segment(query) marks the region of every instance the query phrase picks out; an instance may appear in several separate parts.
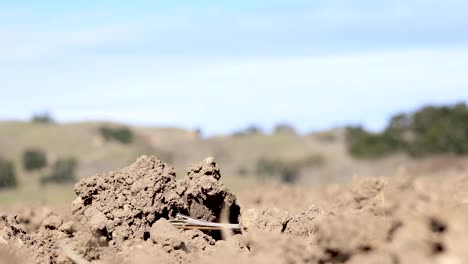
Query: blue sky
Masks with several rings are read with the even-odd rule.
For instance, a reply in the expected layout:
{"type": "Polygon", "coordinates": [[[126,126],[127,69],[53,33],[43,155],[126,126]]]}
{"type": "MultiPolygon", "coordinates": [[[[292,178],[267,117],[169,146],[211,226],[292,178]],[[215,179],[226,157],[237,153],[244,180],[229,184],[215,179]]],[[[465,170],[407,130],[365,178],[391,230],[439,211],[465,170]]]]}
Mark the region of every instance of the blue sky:
{"type": "Polygon", "coordinates": [[[0,119],[28,119],[33,112],[50,111],[59,121],[110,120],[136,124],[200,128],[208,134],[225,133],[254,123],[268,128],[279,122],[289,122],[304,132],[359,122],[372,129],[382,128],[391,114],[402,111],[411,111],[424,104],[440,104],[468,101],[468,2],[460,0],[436,1],[432,0],[346,1],[323,0],[311,1],[247,1],[103,1],[0,1],[0,88],[4,99],[0,105],[0,119]]]}

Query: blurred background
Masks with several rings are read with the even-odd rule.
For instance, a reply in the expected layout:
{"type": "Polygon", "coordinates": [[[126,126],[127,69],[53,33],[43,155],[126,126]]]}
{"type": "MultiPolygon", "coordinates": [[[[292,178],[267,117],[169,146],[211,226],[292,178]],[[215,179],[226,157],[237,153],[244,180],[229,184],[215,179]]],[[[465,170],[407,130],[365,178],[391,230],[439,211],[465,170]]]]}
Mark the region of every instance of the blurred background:
{"type": "Polygon", "coordinates": [[[212,155],[221,167],[224,182],[233,190],[248,190],[262,184],[281,183],[305,186],[342,183],[359,176],[387,176],[407,171],[415,175],[442,177],[468,170],[468,109],[465,103],[468,98],[468,28],[467,3],[461,0],[367,1],[245,1],[50,1],[0,1],[0,206],[22,203],[62,204],[74,199],[73,183],[81,178],[127,166],[143,154],[156,156],[175,167],[179,176],[183,176],[188,165],[212,155]]]}

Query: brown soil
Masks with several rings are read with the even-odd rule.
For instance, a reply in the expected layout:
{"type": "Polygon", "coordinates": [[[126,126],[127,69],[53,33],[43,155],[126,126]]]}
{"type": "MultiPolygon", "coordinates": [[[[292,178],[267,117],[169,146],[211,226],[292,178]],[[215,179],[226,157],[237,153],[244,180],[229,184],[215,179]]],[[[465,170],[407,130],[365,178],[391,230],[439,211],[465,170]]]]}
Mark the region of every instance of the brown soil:
{"type": "Polygon", "coordinates": [[[240,195],[243,207],[239,207],[236,196],[228,191],[220,181],[221,174],[212,157],[190,168],[184,179],[177,179],[173,168],[153,157],[142,156],[132,165],[121,170],[84,179],[75,185],[77,199],[72,203],[72,214],[61,215],[44,207],[21,209],[16,214],[2,215],[0,219],[0,263],[216,263],[220,262],[235,263],[468,263],[468,225],[468,177],[439,179],[431,178],[414,178],[403,174],[387,178],[360,178],[345,186],[325,186],[317,190],[295,187],[275,186],[265,187],[240,195]],[[223,233],[178,229],[169,222],[178,212],[195,218],[215,222],[225,220],[224,213],[228,214],[230,223],[241,223],[241,233],[223,233]]]}
{"type": "Polygon", "coordinates": [[[75,188],[78,197],[73,203],[73,213],[77,220],[89,226],[92,232],[99,235],[101,240],[107,241],[116,246],[123,241],[131,239],[148,239],[150,235],[150,229],[153,223],[162,218],[168,219],[173,217],[178,213],[183,213],[192,217],[209,221],[218,221],[223,208],[229,209],[232,220],[237,223],[239,215],[239,207],[236,203],[236,199],[219,180],[220,174],[213,158],[208,158],[190,168],[185,179],[178,181],[173,168],[154,157],[143,156],[127,168],[105,175],[97,175],[80,181],[75,188]]]}

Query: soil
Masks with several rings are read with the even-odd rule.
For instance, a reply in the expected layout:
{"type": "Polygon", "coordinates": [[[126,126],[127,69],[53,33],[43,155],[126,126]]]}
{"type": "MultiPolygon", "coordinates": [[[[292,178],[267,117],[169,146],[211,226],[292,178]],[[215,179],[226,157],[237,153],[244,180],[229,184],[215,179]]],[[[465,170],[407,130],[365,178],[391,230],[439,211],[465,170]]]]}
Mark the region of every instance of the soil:
{"type": "Polygon", "coordinates": [[[131,239],[140,239],[147,240],[150,235],[150,227],[160,218],[169,219],[180,213],[199,219],[210,221],[216,221],[220,219],[222,209],[224,208],[230,212],[231,220],[238,223],[240,209],[236,202],[236,197],[219,181],[221,176],[214,159],[210,157],[189,169],[184,180],[176,180],[175,169],[154,157],[142,156],[132,165],[119,171],[87,178],[79,182],[75,187],[75,191],[78,197],[73,203],[72,211],[77,220],[89,226],[92,232],[99,236],[101,240],[108,241],[111,245],[118,246],[123,241],[131,239]]]}
{"type": "Polygon", "coordinates": [[[184,178],[178,180],[172,167],[151,156],[142,156],[135,163],[124,169],[83,179],[75,185],[76,198],[69,214],[60,214],[45,207],[24,208],[13,214],[3,214],[0,218],[0,263],[220,263],[341,263],[468,263],[468,175],[455,178],[416,178],[403,174],[385,178],[358,178],[348,185],[323,186],[317,189],[275,185],[255,189],[238,195],[240,200],[221,183],[221,171],[212,157],[192,166],[184,178]],[[179,229],[169,222],[178,213],[207,221],[241,223],[241,232],[210,232],[193,229],[187,230],[179,229]]]}

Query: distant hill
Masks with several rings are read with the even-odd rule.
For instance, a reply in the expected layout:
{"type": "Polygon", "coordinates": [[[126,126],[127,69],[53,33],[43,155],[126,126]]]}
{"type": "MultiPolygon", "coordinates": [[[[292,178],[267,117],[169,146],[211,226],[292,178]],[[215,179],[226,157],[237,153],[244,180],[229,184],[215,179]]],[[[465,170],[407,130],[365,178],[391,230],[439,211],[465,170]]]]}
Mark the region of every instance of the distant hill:
{"type": "MultiPolygon", "coordinates": [[[[21,156],[26,149],[35,148],[45,151],[50,162],[59,158],[74,157],[78,162],[77,174],[79,178],[117,169],[129,165],[141,155],[155,155],[175,167],[178,175],[183,176],[186,170],[192,163],[197,162],[208,156],[214,156],[221,168],[224,182],[231,188],[245,188],[265,178],[258,175],[259,161],[267,159],[284,163],[297,164],[297,161],[314,161],[319,157],[323,162],[318,165],[314,163],[302,169],[300,181],[305,184],[312,184],[344,181],[353,176],[378,176],[394,174],[403,165],[412,168],[427,168],[415,166],[421,161],[413,161],[406,156],[398,155],[379,160],[356,160],[350,157],[346,149],[344,129],[337,129],[304,135],[298,135],[294,133],[280,133],[269,135],[259,133],[201,138],[196,132],[177,128],[129,127],[133,134],[133,140],[128,144],[105,140],[99,130],[103,127],[121,127],[125,125],[106,122],[93,122],[58,124],[50,123],[17,122],[0,122],[0,156],[13,161],[18,172],[19,188],[14,191],[0,191],[0,204],[19,197],[27,201],[35,201],[40,197],[47,199],[68,200],[73,198],[72,186],[59,186],[41,187],[39,183],[42,172],[26,172],[21,167],[21,156]]],[[[445,158],[442,162],[437,163],[439,167],[450,164],[452,159],[445,158]]]]}

